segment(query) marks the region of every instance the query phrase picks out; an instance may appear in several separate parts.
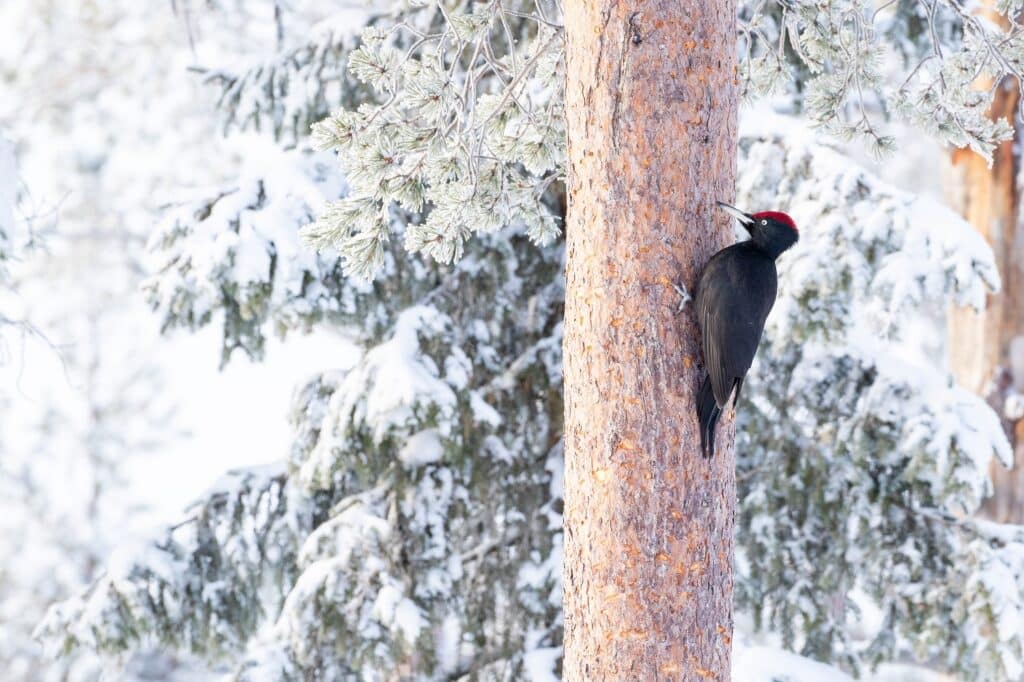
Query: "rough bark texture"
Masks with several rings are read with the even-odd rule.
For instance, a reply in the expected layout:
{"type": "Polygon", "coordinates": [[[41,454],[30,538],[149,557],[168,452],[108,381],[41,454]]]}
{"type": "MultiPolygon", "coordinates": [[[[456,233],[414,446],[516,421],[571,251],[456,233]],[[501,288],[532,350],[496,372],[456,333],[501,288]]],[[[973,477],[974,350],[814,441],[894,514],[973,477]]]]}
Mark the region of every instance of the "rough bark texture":
{"type": "MultiPolygon", "coordinates": [[[[1015,338],[1024,338],[1024,231],[1019,227],[1018,159],[1014,149],[1019,140],[1019,130],[1017,139],[1005,142],[996,151],[992,167],[968,148],[956,150],[951,155],[952,178],[949,184],[951,203],[993,247],[1003,284],[1000,293],[988,297],[985,309],[979,313],[967,308],[954,308],[949,314],[949,351],[952,370],[960,384],[985,397],[1001,415],[1009,392],[1024,392],[1024,368],[1013,371],[1010,353],[1015,338]]],[[[985,513],[996,520],[1020,523],[1024,520],[1024,420],[1007,420],[1004,414],[1004,425],[1015,451],[1015,467],[1008,471],[994,461],[992,472],[996,493],[986,502],[985,513]]],[[[1017,83],[1008,80],[998,91],[991,108],[991,116],[1015,118],[1019,97],[1017,83]]]]}
{"type": "Polygon", "coordinates": [[[567,294],[565,321],[566,468],[565,483],[565,680],[729,680],[733,594],[733,533],[736,499],[731,409],[723,416],[715,459],[701,459],[694,398],[702,366],[698,329],[691,305],[679,313],[675,282],[691,291],[702,266],[713,253],[734,240],[729,218],[713,208],[716,199],[729,201],[734,194],[737,125],[735,0],[566,0],[569,179],[567,294]]]}

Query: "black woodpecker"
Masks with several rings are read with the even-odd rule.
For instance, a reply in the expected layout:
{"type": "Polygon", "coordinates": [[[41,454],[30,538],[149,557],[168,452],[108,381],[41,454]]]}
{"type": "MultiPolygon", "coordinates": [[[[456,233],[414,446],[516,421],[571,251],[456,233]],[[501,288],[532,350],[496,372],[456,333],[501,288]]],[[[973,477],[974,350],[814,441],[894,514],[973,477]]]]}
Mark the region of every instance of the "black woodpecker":
{"type": "Polygon", "coordinates": [[[716,253],[706,264],[699,278],[695,300],[698,323],[701,329],[706,373],[699,388],[696,401],[700,427],[703,457],[710,458],[714,453],[715,428],[720,415],[734,392],[733,405],[738,401],[744,378],[751,365],[762,335],[765,322],[776,298],[778,281],[775,260],[798,241],[799,235],[794,221],[784,213],[771,211],[749,214],[719,201],[717,206],[737,218],[750,235],[751,239],[730,246],[716,253]]]}

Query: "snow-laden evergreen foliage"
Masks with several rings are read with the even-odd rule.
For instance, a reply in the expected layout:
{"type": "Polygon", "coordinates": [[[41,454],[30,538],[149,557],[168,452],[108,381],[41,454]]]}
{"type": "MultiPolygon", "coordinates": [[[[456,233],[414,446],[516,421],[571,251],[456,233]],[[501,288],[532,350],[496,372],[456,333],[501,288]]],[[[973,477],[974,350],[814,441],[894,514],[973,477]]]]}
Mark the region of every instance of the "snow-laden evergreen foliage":
{"type": "Polygon", "coordinates": [[[988,156],[994,143],[1008,138],[1012,131],[1006,120],[992,121],[986,116],[992,93],[1004,76],[1021,77],[1024,60],[1024,26],[1010,21],[1021,4],[1016,0],[1002,0],[999,14],[981,11],[979,4],[957,0],[895,0],[887,3],[870,0],[740,0],[741,83],[747,96],[782,90],[794,96],[808,116],[827,131],[843,138],[859,138],[874,146],[876,153],[893,151],[896,141],[879,128],[886,117],[893,113],[956,147],[969,147],[988,156]],[[990,89],[978,88],[979,79],[991,78],[990,89]]]}
{"type": "Polygon", "coordinates": [[[558,5],[548,0],[518,0],[455,9],[436,2],[408,9],[392,27],[376,25],[364,31],[360,46],[349,59],[350,72],[375,91],[378,102],[341,110],[314,128],[314,141],[321,149],[339,149],[352,191],[303,232],[311,244],[338,248],[348,273],[364,279],[372,279],[382,265],[386,243],[393,237],[388,217],[391,204],[425,214],[424,220],[404,230],[405,249],[426,255],[443,264],[461,258],[468,237],[494,231],[511,224],[524,224],[531,239],[543,246],[559,235],[559,211],[545,200],[553,182],[563,175],[564,129],[561,86],[563,77],[562,40],[558,5]]]}
{"type": "Polygon", "coordinates": [[[261,358],[268,326],[283,336],[288,329],[306,329],[325,316],[355,313],[352,290],[345,291],[337,258],[327,253],[320,255],[301,245],[297,232],[279,229],[278,225],[302,225],[314,219],[327,201],[342,194],[346,184],[330,158],[305,152],[283,152],[271,147],[262,154],[255,140],[237,179],[217,192],[173,209],[151,237],[149,248],[156,255],[155,272],[143,285],[149,300],[166,329],[181,327],[195,330],[209,323],[216,312],[223,322],[224,361],[234,349],[242,349],[253,358],[261,358]]]}
{"type": "Polygon", "coordinates": [[[230,474],[211,489],[206,498],[188,510],[189,516],[172,528],[155,546],[145,547],[138,556],[132,546],[123,547],[112,559],[106,576],[91,586],[85,598],[71,600],[53,610],[49,618],[82,617],[89,608],[93,626],[68,634],[68,647],[85,642],[95,648],[121,652],[140,638],[152,634],[172,646],[209,655],[242,646],[254,632],[272,602],[265,604],[261,590],[265,582],[294,580],[294,564],[299,538],[314,525],[313,505],[291,505],[285,489],[286,477],[279,471],[264,469],[230,474]]]}
{"type": "MultiPolygon", "coordinates": [[[[0,265],[0,491],[0,545],[6,549],[0,575],[0,678],[21,682],[96,681],[102,676],[101,660],[85,649],[59,659],[46,655],[31,635],[51,604],[77,594],[96,578],[113,546],[145,528],[152,500],[136,488],[138,466],[151,466],[153,453],[170,451],[184,424],[174,409],[175,393],[159,370],[167,364],[168,345],[162,344],[138,292],[144,235],[152,230],[152,210],[167,197],[159,194],[184,183],[210,184],[230,162],[215,151],[216,126],[185,67],[189,60],[186,33],[173,19],[168,3],[108,0],[79,3],[0,2],[0,125],[18,151],[18,183],[9,182],[6,160],[0,162],[0,205],[17,186],[15,232],[6,234],[14,251],[0,265]]],[[[145,654],[123,658],[128,667],[117,680],[166,679],[185,659],[145,654]]]]}
{"type": "Polygon", "coordinates": [[[351,51],[358,46],[359,29],[380,20],[364,8],[350,7],[332,13],[328,19],[313,26],[307,43],[281,50],[268,59],[239,70],[219,67],[192,67],[201,74],[203,82],[214,85],[219,91],[218,106],[223,115],[222,124],[225,132],[235,128],[243,130],[270,131],[276,138],[294,145],[307,137],[310,126],[339,107],[355,107],[368,94],[346,67],[351,51]]]}
{"type": "MultiPolygon", "coordinates": [[[[124,554],[88,594],[53,609],[40,631],[53,645],[121,653],[154,641],[226,662],[238,679],[419,679],[548,679],[557,673],[560,638],[561,245],[561,30],[557,5],[518,2],[485,5],[411,4],[374,14],[368,31],[324,59],[350,55],[345,107],[316,128],[315,143],[339,150],[345,183],[299,146],[172,217],[153,243],[162,267],[149,279],[148,292],[166,327],[194,328],[223,318],[225,353],[238,346],[259,357],[266,332],[331,323],[362,343],[366,352],[351,371],[324,371],[295,393],[293,453],[274,471],[238,472],[150,545],[124,554]],[[295,233],[326,200],[336,201],[303,234],[323,249],[317,257],[295,248],[295,233]]],[[[996,417],[981,401],[956,388],[940,367],[904,362],[902,341],[917,306],[951,301],[977,305],[998,281],[990,252],[956,216],[885,186],[831,149],[795,135],[752,132],[743,137],[739,202],[756,209],[785,205],[803,227],[800,246],[780,262],[783,283],[741,413],[740,606],[783,635],[789,646],[851,668],[907,653],[967,679],[999,679],[1021,668],[1021,530],[969,520],[986,488],[989,461],[1007,454],[996,417]],[[877,628],[864,633],[856,609],[882,610],[877,628]],[[793,428],[780,432],[775,419],[782,412],[793,428]]],[[[984,61],[1002,74],[1018,63],[1015,31],[994,41],[995,24],[966,21],[958,1],[873,3],[755,2],[741,8],[744,79],[752,93],[791,76],[807,113],[832,133],[868,135],[888,144],[866,111],[935,121],[941,138],[983,150],[1006,130],[983,119],[985,99],[968,88],[984,61]]],[[[269,81],[242,77],[226,101],[236,123],[265,111],[283,142],[323,104],[311,69],[298,65],[303,77],[269,81]]],[[[282,52],[238,74],[289,61],[282,52]]]]}
{"type": "Polygon", "coordinates": [[[561,302],[560,249],[538,250],[521,234],[503,233],[478,244],[451,272],[423,267],[423,294],[412,306],[379,298],[380,308],[367,314],[362,332],[369,341],[382,324],[390,330],[350,372],[325,372],[297,392],[292,413],[297,436],[288,464],[272,474],[240,472],[203,501],[189,517],[137,556],[121,563],[82,598],[53,609],[44,629],[68,647],[84,645],[115,653],[136,647],[148,637],[204,655],[236,657],[240,679],[249,679],[258,670],[274,679],[340,678],[385,679],[396,669],[434,680],[490,669],[511,680],[536,658],[553,661],[548,651],[560,643],[561,302]],[[274,624],[252,639],[263,621],[274,624]]]}
{"type": "MultiPolygon", "coordinates": [[[[863,661],[893,660],[910,647],[920,657],[979,680],[1015,679],[1021,674],[1024,604],[1016,556],[1024,549],[1008,530],[996,536],[968,520],[989,490],[988,465],[994,455],[1007,466],[1012,456],[996,414],[978,397],[954,385],[950,377],[907,353],[900,336],[920,306],[951,298],[962,305],[983,306],[987,291],[998,286],[998,276],[985,242],[950,211],[884,186],[834,151],[804,143],[798,135],[744,136],[738,202],[753,206],[787,206],[802,229],[802,240],[783,264],[779,300],[770,317],[750,386],[751,401],[738,410],[738,478],[740,482],[742,570],[737,600],[804,654],[857,667],[863,661]],[[885,623],[865,641],[853,641],[861,617],[855,595],[864,594],[884,615],[885,623]]],[[[785,122],[769,121],[766,131],[785,127],[785,122]]]]}

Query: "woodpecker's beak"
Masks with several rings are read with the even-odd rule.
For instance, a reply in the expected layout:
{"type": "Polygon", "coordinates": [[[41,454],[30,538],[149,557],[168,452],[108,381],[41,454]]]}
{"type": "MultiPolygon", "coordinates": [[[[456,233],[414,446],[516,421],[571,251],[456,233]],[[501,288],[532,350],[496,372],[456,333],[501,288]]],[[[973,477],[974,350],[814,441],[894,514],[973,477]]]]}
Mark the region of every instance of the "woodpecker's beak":
{"type": "Polygon", "coordinates": [[[720,201],[716,202],[718,207],[736,218],[742,224],[747,228],[755,222],[753,217],[730,205],[720,201]]]}

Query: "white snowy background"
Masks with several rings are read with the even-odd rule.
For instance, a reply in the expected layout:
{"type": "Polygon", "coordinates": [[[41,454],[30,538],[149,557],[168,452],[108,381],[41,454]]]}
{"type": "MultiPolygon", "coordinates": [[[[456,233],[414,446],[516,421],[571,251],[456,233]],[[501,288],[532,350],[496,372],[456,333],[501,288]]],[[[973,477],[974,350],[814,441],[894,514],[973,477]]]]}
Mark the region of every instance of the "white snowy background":
{"type": "MultiPolygon", "coordinates": [[[[221,332],[216,323],[196,333],[160,334],[160,315],[146,304],[147,273],[160,266],[147,244],[169,219],[167,206],[189,200],[202,189],[239,178],[260,177],[289,186],[288,163],[279,163],[277,147],[252,134],[219,135],[215,91],[202,86],[190,67],[231,61],[273,41],[272,3],[254,3],[233,14],[236,24],[207,20],[187,2],[178,3],[176,16],[164,1],[33,2],[13,0],[0,4],[0,478],[0,657],[12,666],[2,679],[63,679],[62,667],[48,662],[22,634],[42,618],[46,605],[79,592],[125,546],[179,517],[181,511],[228,470],[278,461],[291,446],[292,434],[286,419],[294,386],[330,366],[345,370],[357,363],[359,351],[346,337],[326,331],[269,340],[262,363],[250,362],[239,355],[222,369],[216,352],[221,332]]],[[[750,624],[740,620],[736,640],[735,679],[739,682],[848,680],[835,669],[782,651],[771,636],[752,635],[750,624]]],[[[940,148],[919,134],[898,128],[899,156],[881,165],[853,146],[848,152],[894,186],[941,201],[940,148]]],[[[926,317],[917,322],[905,351],[928,365],[927,354],[941,353],[941,320],[926,317]]],[[[892,664],[867,677],[886,682],[941,679],[923,669],[892,664]]],[[[218,258],[233,247],[211,237],[209,246],[187,248],[208,254],[210,261],[195,263],[196,272],[219,267],[218,258]]],[[[231,252],[239,280],[248,264],[260,269],[265,252],[231,252]]],[[[320,209],[316,186],[304,187],[297,211],[320,209]]],[[[76,679],[91,679],[101,668],[99,662],[76,669],[76,679]]],[[[159,672],[136,671],[118,679],[160,679],[159,672]]],[[[551,674],[548,660],[537,663],[535,680],[551,674]]],[[[746,109],[745,121],[763,121],[763,111],[746,109]]],[[[409,451],[421,458],[431,450],[419,443],[409,451]]],[[[252,189],[240,186],[239,201],[252,189]]],[[[305,249],[296,238],[290,248],[305,249]]]]}

